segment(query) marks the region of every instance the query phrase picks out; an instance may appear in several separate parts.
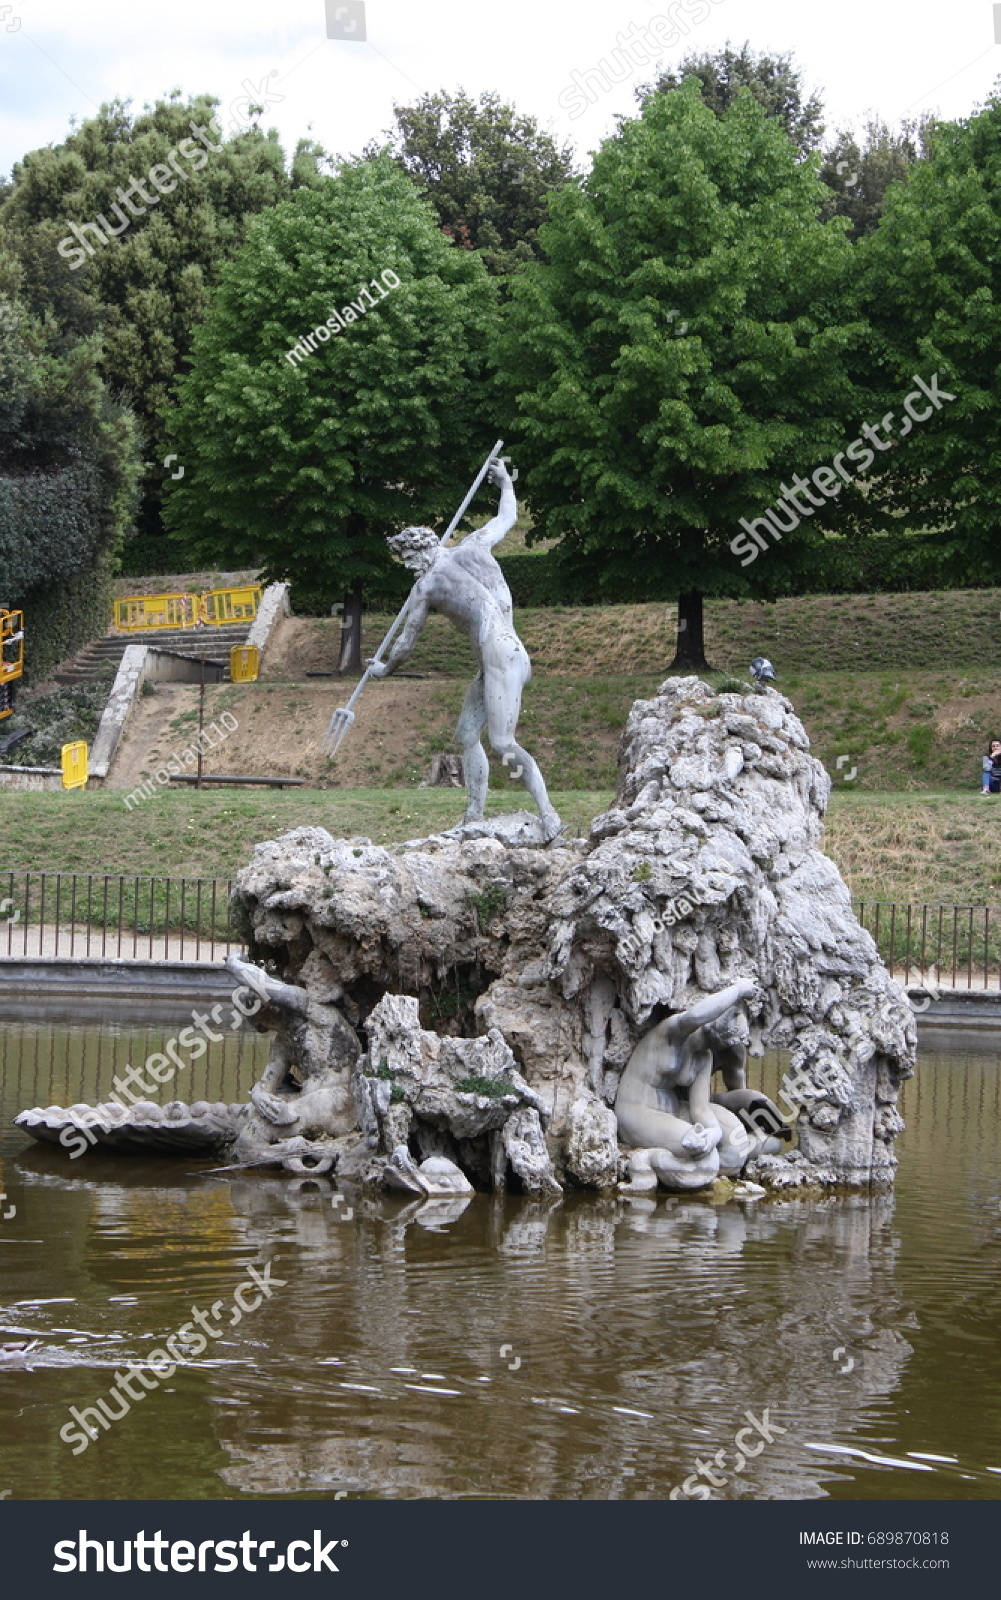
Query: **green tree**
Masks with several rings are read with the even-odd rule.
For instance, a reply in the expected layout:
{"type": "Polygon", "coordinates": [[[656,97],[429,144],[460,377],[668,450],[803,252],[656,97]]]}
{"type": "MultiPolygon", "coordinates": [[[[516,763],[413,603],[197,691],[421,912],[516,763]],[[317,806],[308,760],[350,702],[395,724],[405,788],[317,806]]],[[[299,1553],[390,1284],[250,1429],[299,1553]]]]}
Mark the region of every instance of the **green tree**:
{"type": "Polygon", "coordinates": [[[903,181],[917,162],[928,157],[936,120],[930,113],[918,119],[906,120],[895,130],[877,116],[866,119],[861,145],[852,130],[839,130],[832,145],[824,152],[821,176],[832,192],[828,214],[847,217],[851,225],[851,237],[857,239],[874,232],[884,211],[890,185],[903,181]]]}
{"type": "Polygon", "coordinates": [[[364,587],[398,580],[399,570],[386,549],[385,536],[407,524],[449,515],[493,439],[484,412],[486,351],[497,295],[477,254],[457,248],[440,230],[434,212],[386,155],[349,164],[317,190],[304,190],[253,222],[243,252],[225,268],[212,309],[195,336],[192,371],[181,383],[175,446],[188,470],[167,501],[167,519],[197,560],[262,563],[267,579],[289,579],[315,601],[345,595],[342,670],[360,666],[360,611],[364,587]]]}
{"type": "Polygon", "coordinates": [[[243,243],[249,218],[288,196],[300,185],[318,184],[322,151],[310,141],[300,141],[289,174],[276,133],[263,134],[256,124],[254,103],[246,96],[235,108],[244,128],[229,137],[213,117],[219,100],[204,94],[182,101],[177,93],[134,116],[120,100],[105,105],[59,144],[31,152],[15,165],[6,199],[0,205],[0,230],[31,268],[29,291],[39,312],[67,313],[68,305],[51,303],[52,294],[73,301],[78,322],[88,298],[92,323],[102,331],[100,370],[111,392],[130,407],[140,424],[144,458],[144,484],[138,519],[141,534],[159,534],[166,442],[163,423],[172,384],[187,362],[193,330],[204,315],[223,265],[243,243]]]}
{"type": "Polygon", "coordinates": [[[435,207],[443,227],[461,246],[479,250],[490,273],[500,275],[513,272],[539,255],[538,230],[546,215],[546,195],[570,181],[574,168],[572,145],[558,146],[531,116],[521,115],[495,93],[483,93],[476,102],[460,88],[454,95],[444,91],[423,95],[413,106],[394,105],[395,126],[389,133],[393,157],[435,207]]]}
{"type": "Polygon", "coordinates": [[[130,414],[111,400],[99,373],[101,350],[99,333],[74,331],[33,313],[27,297],[25,267],[14,253],[0,250],[0,606],[23,608],[26,613],[26,670],[36,679],[89,638],[106,629],[111,611],[110,577],[131,513],[138,466],[134,424],[130,414]]]}
{"type": "Polygon", "coordinates": [[[929,158],[914,165],[906,183],[892,186],[878,230],[858,247],[864,267],[860,291],[878,336],[884,404],[899,416],[915,376],[956,397],[933,405],[919,394],[912,406],[922,418],[901,418],[898,441],[876,486],[872,511],[889,529],[905,525],[924,532],[924,541],[938,556],[940,581],[964,584],[997,583],[1001,574],[1001,552],[997,532],[1001,517],[1001,392],[997,352],[1001,349],[1001,98],[994,96],[968,122],[936,125],[929,158]]]}
{"type": "Polygon", "coordinates": [[[864,325],[844,322],[854,256],[841,221],[823,222],[818,214],[825,194],[811,162],[801,162],[782,128],[744,91],[719,118],[703,103],[699,80],[688,80],[679,91],[649,96],[640,114],[601,147],[588,180],[555,195],[542,237],[550,262],[527,268],[517,279],[497,357],[512,429],[504,429],[521,470],[539,538],[558,538],[560,558],[601,597],[602,587],[642,598],[651,574],[668,572],[679,596],[678,666],[703,666],[702,594],[774,596],[806,583],[824,537],[805,517],[754,563],[742,566],[729,546],[748,520],[779,498],[784,476],[812,471],[843,448],[845,421],[854,417],[859,400],[851,369],[864,341],[864,325]]]}
{"type": "Polygon", "coordinates": [[[690,76],[700,81],[702,100],[717,117],[723,116],[735,102],[741,90],[748,90],[767,115],[778,121],[803,155],[817,148],[824,132],[822,101],[817,93],[805,95],[801,72],[794,66],[791,54],[754,53],[746,41],[739,52],[729,45],[714,53],[689,53],[677,68],[664,71],[655,82],[637,91],[642,103],[650,93],[674,91],[690,76]]]}

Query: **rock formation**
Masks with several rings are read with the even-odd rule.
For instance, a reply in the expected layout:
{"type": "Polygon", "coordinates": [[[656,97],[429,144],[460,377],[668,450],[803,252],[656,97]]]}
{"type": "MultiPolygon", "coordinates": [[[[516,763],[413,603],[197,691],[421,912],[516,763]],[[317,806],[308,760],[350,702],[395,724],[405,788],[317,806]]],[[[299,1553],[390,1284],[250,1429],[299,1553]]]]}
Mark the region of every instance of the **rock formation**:
{"type": "MultiPolygon", "coordinates": [[[[268,1002],[256,1020],[275,1029],[271,1061],[249,1107],[230,1108],[226,1138],[232,1160],[383,1183],[416,1195],[458,1193],[463,1173],[476,1187],[546,1193],[567,1185],[608,1190],[627,1174],[613,1109],[620,1078],[639,1040],[656,1024],[745,979],[755,987],[727,1033],[727,1047],[759,1057],[767,1046],[791,1050],[791,1071],[819,1074],[789,1153],[752,1154],[744,1174],[769,1189],[892,1182],[899,1084],[912,1071],[916,1035],[911,1009],[852,913],[848,889],[819,847],[830,784],[789,701],[770,688],[718,693],[694,677],[666,681],[654,699],[635,703],[624,733],[617,798],[584,840],[529,845],[489,823],[387,848],[305,827],[258,846],[235,888],[253,967],[231,960],[235,977],[264,986],[268,1002]]],[[[17,1119],[39,1137],[55,1137],[57,1107],[17,1119]]],[[[191,1139],[199,1108],[170,1107],[177,1137],[191,1139]]]]}

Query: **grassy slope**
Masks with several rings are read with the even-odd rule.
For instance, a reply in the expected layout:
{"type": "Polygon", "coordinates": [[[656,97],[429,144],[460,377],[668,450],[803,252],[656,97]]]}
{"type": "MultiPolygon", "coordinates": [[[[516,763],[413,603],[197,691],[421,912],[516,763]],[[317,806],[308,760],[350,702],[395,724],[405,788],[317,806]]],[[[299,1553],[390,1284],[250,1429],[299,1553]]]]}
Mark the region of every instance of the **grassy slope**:
{"type": "MultiPolygon", "coordinates": [[[[854,786],[868,791],[969,790],[976,785],[985,742],[1001,728],[1001,669],[984,664],[1001,605],[1001,590],[868,597],[810,597],[767,605],[719,601],[707,604],[707,653],[714,666],[747,675],[747,664],[759,652],[769,656],[806,726],[816,755],[839,782],[855,767],[854,786]]],[[[517,624],[533,661],[533,678],[525,693],[522,729],[554,788],[601,788],[614,784],[618,737],[633,699],[651,694],[665,675],[674,650],[674,608],[656,604],[576,609],[522,610],[517,624]]],[[[351,772],[348,782],[411,783],[425,770],[431,751],[454,749],[453,725],[475,665],[469,644],[444,618],[432,616],[409,666],[442,681],[422,687],[404,759],[391,745],[367,747],[364,773],[351,772]]],[[[287,681],[336,659],[334,626],[324,618],[299,620],[274,674],[287,681]]],[[[372,653],[391,619],[368,617],[363,646],[372,653]]],[[[319,764],[296,769],[315,781],[324,774],[319,764]]]]}
{"type": "MultiPolygon", "coordinates": [[[[801,671],[784,674],[780,683],[804,721],[814,752],[838,784],[868,791],[974,791],[986,740],[1001,727],[1001,669],[958,671],[859,672],[853,675],[801,671]]],[[[469,679],[440,676],[420,682],[396,678],[369,687],[359,706],[357,723],[332,766],[322,754],[322,739],[333,708],[345,699],[351,687],[335,680],[287,676],[249,685],[211,685],[206,694],[208,723],[228,710],[236,716],[240,729],[206,761],[206,771],[298,776],[321,790],[400,786],[410,791],[426,776],[431,753],[455,749],[454,727],[469,679]]],[[[549,785],[558,790],[594,790],[615,786],[619,738],[633,700],[653,695],[664,676],[664,670],[575,676],[537,671],[525,692],[520,728],[524,743],[538,758],[549,785]]],[[[132,790],[173,752],[183,751],[197,725],[197,688],[175,685],[142,703],[112,776],[114,784],[132,790]]],[[[504,770],[494,763],[493,784],[509,787],[504,770]]],[[[31,720],[31,706],[24,702],[24,720],[31,720]]]]}
{"type": "MultiPolygon", "coordinates": [[[[121,796],[110,792],[62,795],[0,792],[0,871],[22,868],[228,877],[246,862],[255,843],[299,825],[321,825],[336,835],[362,834],[380,843],[424,835],[459,820],[465,798],[457,791],[356,790],[340,792],[164,792],[135,811],[123,812],[121,796]]],[[[856,897],[972,904],[997,903],[1001,893],[1001,796],[984,801],[973,795],[872,795],[836,793],[832,800],[824,848],[838,864],[856,897]]],[[[562,815],[574,834],[609,803],[610,793],[553,794],[562,815]]],[[[493,799],[493,810],[509,808],[503,791],[493,799]]]]}
{"type": "MultiPolygon", "coordinates": [[[[767,653],[806,724],[816,753],[837,780],[825,845],[858,896],[982,904],[997,900],[1001,886],[996,800],[980,800],[975,789],[985,738],[1001,727],[1001,670],[980,667],[996,624],[1001,590],[928,595],[820,597],[766,605],[709,602],[706,640],[713,665],[745,673],[752,655],[767,653]]],[[[294,793],[264,792],[166,793],[125,814],[121,794],[0,794],[0,866],[229,876],[256,841],[302,823],[320,823],[335,833],[363,833],[381,842],[426,833],[459,819],[464,798],[457,792],[416,790],[431,750],[452,748],[452,725],[474,665],[467,642],[441,618],[432,617],[411,666],[435,680],[411,686],[418,700],[404,752],[355,731],[358,771],[340,771],[341,789],[294,793]]],[[[631,701],[655,690],[673,653],[674,608],[649,605],[519,612],[518,625],[535,663],[535,675],[526,693],[522,729],[539,757],[563,814],[575,829],[603,807],[614,782],[617,741],[631,701]]],[[[217,711],[245,694],[236,714],[249,723],[262,699],[284,701],[283,737],[266,748],[271,766],[330,783],[330,770],[303,754],[313,720],[323,724],[344,687],[328,680],[304,680],[305,671],[333,664],[336,626],[327,619],[297,619],[261,685],[219,689],[217,711]],[[308,681],[323,699],[308,705],[303,691],[308,681]]],[[[174,719],[162,753],[190,731],[190,708],[174,719]]],[[[365,652],[374,648],[390,619],[371,616],[366,623],[365,652]]],[[[507,810],[513,802],[499,772],[494,807],[507,810]]],[[[226,766],[237,738],[218,757],[226,766]]]]}
{"type": "MultiPolygon", "coordinates": [[[[768,605],[715,601],[707,605],[707,649],[714,666],[745,674],[755,654],[767,653],[803,719],[817,755],[839,783],[854,769],[853,786],[866,791],[970,791],[976,784],[985,742],[1001,728],[1001,669],[982,665],[1001,605],[1001,590],[870,597],[810,597],[768,605]]],[[[262,684],[220,691],[210,699],[235,711],[242,729],[214,766],[244,773],[284,772],[322,788],[414,786],[425,776],[432,752],[454,749],[454,724],[475,664],[467,640],[442,617],[432,616],[409,667],[426,678],[370,687],[360,707],[359,721],[335,768],[324,760],[320,745],[330,711],[347,692],[346,685],[306,677],[308,671],[333,667],[337,651],[337,625],[330,619],[294,619],[270,651],[262,684]]],[[[651,694],[665,675],[674,647],[674,607],[647,605],[518,611],[517,624],[533,659],[534,676],[525,693],[521,727],[554,790],[591,790],[614,785],[619,734],[633,699],[651,694]]],[[[194,702],[179,691],[174,719],[137,759],[129,787],[186,739],[194,702]]],[[[371,654],[391,619],[375,615],[366,618],[364,650],[371,654]]]]}
{"type": "Polygon", "coordinates": [[[1001,904],[1001,795],[983,799],[977,794],[872,795],[843,793],[832,795],[823,849],[835,860],[856,898],[970,905],[1001,904]]]}
{"type": "MultiPolygon", "coordinates": [[[[745,672],[752,656],[762,653],[770,657],[780,673],[815,670],[842,672],[974,667],[989,658],[1001,606],[1001,589],[871,596],[818,596],[764,603],[713,600],[705,602],[707,655],[715,666],[745,672]]],[[[521,609],[515,619],[537,672],[662,672],[673,655],[676,607],[657,604],[606,607],[521,609]]],[[[444,619],[434,616],[414,658],[415,670],[438,669],[463,675],[471,657],[466,644],[444,619]]],[[[367,618],[365,647],[376,644],[390,618],[367,618]]],[[[324,619],[315,619],[318,629],[331,626],[324,619]]]]}

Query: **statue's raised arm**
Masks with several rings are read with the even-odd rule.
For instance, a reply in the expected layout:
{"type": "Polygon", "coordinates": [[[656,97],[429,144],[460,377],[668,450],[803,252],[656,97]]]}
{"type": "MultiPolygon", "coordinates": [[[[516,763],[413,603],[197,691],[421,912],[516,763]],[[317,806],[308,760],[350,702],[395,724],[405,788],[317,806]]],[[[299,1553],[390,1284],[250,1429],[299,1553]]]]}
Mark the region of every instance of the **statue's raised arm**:
{"type": "Polygon", "coordinates": [[[488,474],[488,481],[501,487],[498,514],[473,535],[466,536],[483,543],[490,549],[503,540],[516,524],[518,515],[513,476],[502,459],[492,461],[488,474]]]}

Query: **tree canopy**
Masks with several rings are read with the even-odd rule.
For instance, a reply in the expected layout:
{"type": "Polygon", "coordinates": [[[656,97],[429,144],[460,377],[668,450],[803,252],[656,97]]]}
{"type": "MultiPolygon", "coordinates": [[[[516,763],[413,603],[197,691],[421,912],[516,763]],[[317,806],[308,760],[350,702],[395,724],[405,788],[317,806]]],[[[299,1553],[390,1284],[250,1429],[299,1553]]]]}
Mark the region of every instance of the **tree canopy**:
{"type": "Polygon", "coordinates": [[[820,175],[831,190],[830,214],[847,217],[851,225],[851,237],[857,239],[874,232],[885,209],[891,185],[905,180],[916,163],[928,156],[936,122],[929,113],[918,120],[904,120],[896,130],[879,117],[869,117],[865,123],[861,143],[850,129],[839,129],[831,146],[825,150],[820,175]]]}
{"type": "Polygon", "coordinates": [[[742,523],[779,498],[782,478],[813,469],[840,450],[860,402],[851,367],[865,341],[865,324],[845,314],[854,257],[841,221],[822,221],[823,189],[811,163],[802,163],[783,129],[746,90],[718,117],[704,104],[699,80],[688,80],[678,92],[648,96],[641,113],[601,147],[588,179],[555,195],[541,237],[550,261],[529,267],[516,281],[497,358],[518,457],[539,537],[557,538],[562,561],[591,579],[596,599],[605,583],[642,597],[649,568],[669,569],[696,652],[702,593],[773,596],[807,576],[823,535],[807,521],[753,565],[742,567],[729,547],[742,523]]]}
{"type": "Polygon", "coordinates": [[[819,147],[824,131],[822,102],[817,92],[806,95],[801,74],[789,53],[776,55],[754,52],[746,41],[739,51],[728,45],[716,52],[690,52],[676,69],[664,71],[656,81],[637,91],[641,103],[650,93],[677,90],[686,79],[695,76],[700,82],[702,100],[717,117],[724,115],[735,102],[742,88],[748,90],[767,115],[777,120],[803,155],[819,147]]]}
{"type": "Polygon", "coordinates": [[[994,97],[964,124],[937,124],[928,159],[915,165],[906,183],[892,187],[877,231],[860,245],[863,272],[860,292],[878,335],[884,403],[898,412],[916,374],[925,380],[938,372],[938,388],[956,397],[938,406],[921,406],[932,413],[898,444],[880,481],[872,515],[879,511],[886,526],[897,527],[905,518],[911,527],[927,529],[946,581],[968,583],[997,582],[1001,573],[1001,550],[996,533],[1001,517],[1001,113],[1001,98],[994,97]]]}
{"type": "Polygon", "coordinates": [[[484,93],[476,101],[461,89],[424,95],[412,105],[394,105],[395,125],[389,136],[394,159],[435,207],[443,227],[460,245],[480,251],[489,272],[498,275],[510,273],[539,255],[538,230],[546,215],[546,194],[568,182],[574,171],[572,146],[559,147],[531,116],[522,115],[495,93],[484,93]]]}
{"type": "Polygon", "coordinates": [[[310,141],[300,141],[289,173],[276,133],[262,134],[249,107],[246,129],[226,138],[211,122],[219,100],[204,94],[183,101],[177,94],[136,115],[120,100],[105,105],[57,145],[30,152],[16,165],[0,211],[0,229],[32,269],[30,289],[38,313],[89,319],[103,331],[99,369],[113,395],[130,406],[140,423],[146,477],[139,519],[142,532],[158,533],[165,444],[163,421],[173,383],[189,353],[193,329],[205,314],[223,265],[243,243],[248,219],[305,185],[318,183],[322,151],[310,141]],[[193,137],[192,123],[205,137],[193,137]]]}
{"type": "Polygon", "coordinates": [[[324,600],[385,582],[399,572],[385,546],[386,535],[406,524],[448,516],[493,440],[484,409],[486,350],[497,295],[477,254],[455,246],[441,231],[434,211],[386,155],[346,165],[316,190],[302,190],[252,222],[244,249],[225,267],[210,311],[194,338],[191,373],[181,382],[173,432],[187,473],[167,500],[167,518],[193,560],[262,563],[267,579],[292,579],[298,597],[324,600]]]}

